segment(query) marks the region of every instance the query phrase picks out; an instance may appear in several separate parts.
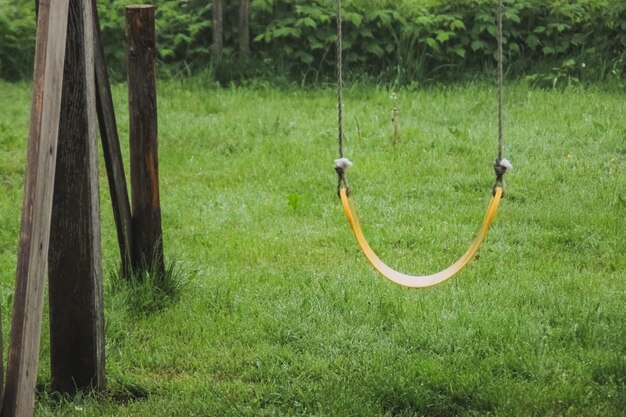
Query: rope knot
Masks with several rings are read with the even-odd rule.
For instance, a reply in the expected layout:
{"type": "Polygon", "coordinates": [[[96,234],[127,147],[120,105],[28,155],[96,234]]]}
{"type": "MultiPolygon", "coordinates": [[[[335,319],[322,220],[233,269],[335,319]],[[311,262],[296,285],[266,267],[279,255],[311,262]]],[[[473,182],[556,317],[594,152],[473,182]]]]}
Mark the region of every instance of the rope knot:
{"type": "Polygon", "coordinates": [[[347,179],[344,173],[353,165],[351,161],[346,158],[342,157],[334,161],[335,170],[338,175],[337,195],[340,195],[340,190],[342,187],[346,188],[346,192],[348,192],[348,184],[347,179]]]}
{"type": "Polygon", "coordinates": [[[338,159],[334,160],[334,163],[336,172],[341,173],[339,172],[343,173],[353,165],[352,162],[348,159],[343,157],[338,159]]]}
{"type": "Polygon", "coordinates": [[[508,169],[512,169],[513,167],[510,161],[506,159],[502,158],[497,158],[493,166],[496,177],[495,183],[492,191],[495,195],[495,189],[498,187],[502,188],[504,196],[504,184],[503,179],[504,175],[508,169]]]}

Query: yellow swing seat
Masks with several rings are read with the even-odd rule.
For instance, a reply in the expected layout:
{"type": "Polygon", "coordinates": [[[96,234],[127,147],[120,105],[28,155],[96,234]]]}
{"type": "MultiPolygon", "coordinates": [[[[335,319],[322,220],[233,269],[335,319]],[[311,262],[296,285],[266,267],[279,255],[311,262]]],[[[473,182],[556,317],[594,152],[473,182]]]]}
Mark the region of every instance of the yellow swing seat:
{"type": "Polygon", "coordinates": [[[404,274],[393,269],[384,263],[374,252],[369,245],[363,234],[357,218],[356,213],[348,197],[345,186],[340,189],[340,195],[345,214],[354,233],[361,249],[371,264],[386,278],[395,283],[405,287],[418,288],[428,287],[442,282],[452,277],[468,264],[468,263],[474,256],[485,239],[491,224],[495,216],[503,191],[500,186],[496,186],[492,197],[489,203],[483,223],[476,237],[466,252],[454,263],[446,269],[430,275],[416,276],[404,274]]]}

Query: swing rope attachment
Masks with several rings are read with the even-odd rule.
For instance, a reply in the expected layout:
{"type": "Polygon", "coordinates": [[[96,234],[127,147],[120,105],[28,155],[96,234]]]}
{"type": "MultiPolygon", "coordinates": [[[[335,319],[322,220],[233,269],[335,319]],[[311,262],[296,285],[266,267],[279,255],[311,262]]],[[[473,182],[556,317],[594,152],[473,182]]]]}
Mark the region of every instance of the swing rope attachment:
{"type": "Polygon", "coordinates": [[[512,165],[509,160],[503,158],[503,94],[504,86],[503,63],[503,26],[502,22],[503,18],[503,0],[499,0],[497,10],[497,68],[498,76],[497,74],[498,106],[498,154],[493,166],[496,177],[492,192],[495,196],[497,188],[501,188],[503,196],[505,190],[503,177],[508,169],[512,169],[512,165]]]}
{"type": "Polygon", "coordinates": [[[335,166],[335,170],[338,175],[337,193],[340,198],[340,189],[345,188],[347,193],[349,188],[347,178],[345,174],[348,169],[352,166],[352,162],[349,159],[342,157],[334,161],[335,166]]]}
{"type": "Polygon", "coordinates": [[[340,191],[343,187],[348,191],[348,183],[346,175],[346,170],[352,166],[352,162],[345,158],[343,152],[343,142],[344,138],[343,127],[343,86],[342,33],[342,15],[341,11],[342,7],[341,0],[336,0],[336,22],[337,28],[336,51],[336,64],[337,92],[338,136],[339,158],[335,160],[335,170],[338,176],[337,190],[337,194],[340,198],[340,191]]]}

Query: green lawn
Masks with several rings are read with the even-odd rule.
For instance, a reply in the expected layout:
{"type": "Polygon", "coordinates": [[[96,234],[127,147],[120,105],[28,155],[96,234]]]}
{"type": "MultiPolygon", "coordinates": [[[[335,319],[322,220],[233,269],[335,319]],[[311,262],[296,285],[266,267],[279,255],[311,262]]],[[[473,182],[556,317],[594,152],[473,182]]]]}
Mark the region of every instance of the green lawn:
{"type": "MultiPolygon", "coordinates": [[[[106,178],[101,171],[104,264],[106,273],[107,367],[110,392],[62,401],[49,393],[50,378],[46,318],[44,324],[36,413],[40,416],[456,416],[626,416],[626,174],[626,97],[623,92],[598,87],[560,91],[533,90],[520,83],[508,87],[505,103],[505,155],[515,167],[506,177],[508,192],[479,256],[454,279],[429,289],[409,290],[391,284],[374,272],[360,253],[337,198],[333,159],[337,158],[335,100],[333,88],[312,90],[256,88],[213,89],[197,81],[159,83],[160,172],[165,252],[190,278],[179,299],[161,311],[139,315],[109,282],[119,263],[106,178]]],[[[495,89],[484,84],[399,92],[400,143],[393,147],[390,90],[355,85],[345,92],[346,155],[355,163],[349,174],[352,194],[367,238],[384,261],[401,270],[418,274],[440,270],[462,254],[480,225],[494,178],[491,165],[496,153],[495,89]]],[[[30,95],[29,86],[0,83],[0,277],[4,335],[8,334],[19,228],[30,95]]],[[[127,148],[126,87],[114,88],[123,148],[127,148]]]]}

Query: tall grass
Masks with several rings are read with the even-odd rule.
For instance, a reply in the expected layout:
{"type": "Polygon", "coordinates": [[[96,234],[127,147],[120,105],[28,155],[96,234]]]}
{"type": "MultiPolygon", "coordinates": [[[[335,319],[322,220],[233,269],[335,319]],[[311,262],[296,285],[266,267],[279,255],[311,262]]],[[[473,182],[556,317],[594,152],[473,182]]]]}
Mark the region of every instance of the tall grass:
{"type": "MultiPolygon", "coordinates": [[[[160,172],[165,249],[194,275],[175,301],[149,314],[136,314],[107,282],[106,303],[108,392],[60,400],[45,390],[50,381],[46,334],[42,346],[37,416],[268,416],[273,415],[452,416],[621,416],[626,408],[625,294],[626,160],[626,103],[623,92],[598,88],[569,88],[562,91],[532,90],[520,82],[506,89],[505,154],[515,166],[506,176],[508,191],[489,236],[478,257],[454,280],[427,290],[410,291],[390,284],[371,270],[357,248],[336,197],[332,160],[336,158],[335,101],[333,89],[303,90],[266,87],[218,89],[193,80],[159,83],[160,172]]],[[[369,242],[382,258],[395,268],[416,273],[432,272],[447,265],[462,253],[480,224],[494,178],[491,165],[496,153],[495,89],[481,84],[399,92],[393,101],[387,89],[351,85],[345,92],[346,154],[355,164],[349,173],[353,197],[369,242]],[[397,106],[402,139],[393,146],[392,107],[397,106]]],[[[0,188],[0,277],[5,335],[11,313],[8,307],[14,279],[30,87],[0,83],[0,188]]],[[[105,176],[102,172],[103,249],[108,273],[117,269],[117,252],[105,176]]],[[[114,89],[122,139],[128,136],[124,86],[114,89]]]]}

